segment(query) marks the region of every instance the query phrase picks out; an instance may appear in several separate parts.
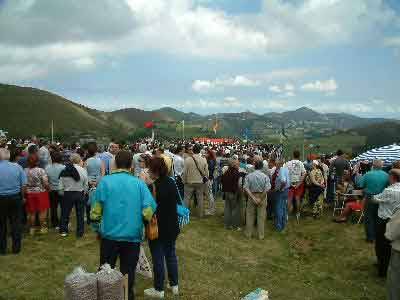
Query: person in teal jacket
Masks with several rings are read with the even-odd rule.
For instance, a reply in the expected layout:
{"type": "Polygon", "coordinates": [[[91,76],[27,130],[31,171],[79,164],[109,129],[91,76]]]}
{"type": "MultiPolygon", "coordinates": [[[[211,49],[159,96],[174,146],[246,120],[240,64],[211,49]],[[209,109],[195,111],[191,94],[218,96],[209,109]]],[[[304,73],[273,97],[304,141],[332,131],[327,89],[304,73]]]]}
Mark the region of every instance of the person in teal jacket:
{"type": "Polygon", "coordinates": [[[113,173],[102,178],[97,187],[96,192],[91,204],[91,221],[94,222],[94,227],[101,237],[100,256],[100,265],[107,263],[114,269],[118,256],[120,260],[120,270],[123,275],[128,274],[129,296],[129,300],[134,299],[134,295],[133,290],[135,271],[139,256],[140,250],[140,244],[143,240],[143,236],[144,220],[150,220],[157,207],[156,203],[146,184],[131,174],[130,169],[132,165],[132,156],[130,152],[126,151],[120,151],[115,158],[115,162],[117,169],[113,173]]]}
{"type": "Polygon", "coordinates": [[[372,170],[368,172],[364,175],[356,180],[356,183],[358,187],[363,189],[364,191],[366,201],[364,207],[365,215],[364,219],[366,235],[367,242],[371,242],[375,241],[376,235],[376,225],[378,218],[378,209],[379,205],[373,202],[373,196],[381,193],[389,184],[389,176],[386,172],[382,170],[383,166],[383,161],[379,160],[374,160],[372,170]]]}

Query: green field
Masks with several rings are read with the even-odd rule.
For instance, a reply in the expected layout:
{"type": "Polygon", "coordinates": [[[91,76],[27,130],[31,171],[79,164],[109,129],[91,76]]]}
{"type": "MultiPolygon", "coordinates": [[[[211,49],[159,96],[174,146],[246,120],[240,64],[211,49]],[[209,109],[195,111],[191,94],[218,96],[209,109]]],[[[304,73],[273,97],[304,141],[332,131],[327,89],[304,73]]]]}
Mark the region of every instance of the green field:
{"type": "MultiPolygon", "coordinates": [[[[373,247],[363,241],[363,226],[350,224],[344,225],[331,222],[331,213],[326,210],[324,219],[316,221],[310,218],[301,220],[300,226],[291,219],[285,233],[280,234],[274,231],[271,224],[267,225],[265,241],[247,240],[241,232],[223,230],[221,202],[219,202],[219,215],[201,220],[193,219],[190,225],[185,228],[178,241],[178,250],[180,273],[181,299],[238,299],[259,286],[269,291],[271,300],[298,300],[311,299],[319,300],[338,299],[370,300],[385,299],[385,282],[377,277],[373,265],[375,261],[373,247]]],[[[93,272],[98,266],[98,244],[93,233],[88,232],[83,239],[78,240],[73,236],[63,239],[54,233],[44,236],[27,237],[24,241],[22,254],[15,256],[11,255],[0,257],[0,300],[63,299],[63,279],[75,267],[81,265],[93,272]]],[[[143,289],[151,286],[151,281],[138,276],[136,284],[137,299],[143,299],[143,289]]],[[[167,298],[171,299],[168,293],[167,298]]]]}

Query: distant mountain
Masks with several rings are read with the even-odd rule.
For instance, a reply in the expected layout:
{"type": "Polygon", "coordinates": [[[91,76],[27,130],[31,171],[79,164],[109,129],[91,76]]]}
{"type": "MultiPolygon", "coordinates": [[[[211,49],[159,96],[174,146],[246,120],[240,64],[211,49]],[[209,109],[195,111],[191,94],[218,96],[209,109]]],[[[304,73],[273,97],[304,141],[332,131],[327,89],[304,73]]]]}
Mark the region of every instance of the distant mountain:
{"type": "Polygon", "coordinates": [[[185,130],[188,135],[214,135],[212,129],[217,121],[217,135],[224,136],[244,136],[245,133],[252,138],[279,137],[284,129],[286,136],[309,137],[314,137],[331,135],[338,131],[378,124],[389,120],[378,118],[363,118],[348,114],[342,114],[333,113],[323,114],[306,107],[302,107],[296,110],[278,113],[257,114],[249,111],[237,113],[221,113],[204,116],[194,113],[186,113],[170,107],[165,107],[151,111],[147,111],[134,108],[123,109],[110,112],[104,112],[88,108],[52,93],[38,89],[0,84],[0,129],[7,131],[13,136],[44,135],[49,135],[51,122],[53,119],[56,133],[64,136],[89,134],[97,136],[127,136],[139,131],[143,134],[149,134],[143,128],[143,124],[148,121],[154,121],[160,134],[166,136],[176,136],[181,121],[185,120],[185,130]]]}
{"type": "Polygon", "coordinates": [[[395,143],[400,144],[400,123],[398,122],[388,121],[390,122],[384,122],[380,123],[372,124],[366,126],[353,129],[351,131],[356,133],[361,136],[366,136],[366,144],[369,148],[372,147],[378,147],[393,144],[395,143]]]}

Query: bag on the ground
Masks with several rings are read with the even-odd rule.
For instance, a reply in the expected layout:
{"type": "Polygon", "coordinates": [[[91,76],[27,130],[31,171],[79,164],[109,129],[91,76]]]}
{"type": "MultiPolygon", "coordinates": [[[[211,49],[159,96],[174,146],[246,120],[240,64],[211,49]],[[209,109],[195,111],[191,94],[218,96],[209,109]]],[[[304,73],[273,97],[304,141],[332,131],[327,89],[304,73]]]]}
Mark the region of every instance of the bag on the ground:
{"type": "Polygon", "coordinates": [[[143,246],[141,244],[140,248],[139,259],[136,268],[136,273],[140,274],[147,278],[151,279],[153,276],[152,271],[152,267],[149,262],[145,253],[143,246]]]}
{"type": "Polygon", "coordinates": [[[240,300],[267,300],[269,299],[268,292],[260,288],[257,288],[257,289],[249,294],[240,300]]]}
{"type": "Polygon", "coordinates": [[[115,269],[112,269],[109,264],[104,264],[106,265],[101,266],[100,271],[96,274],[97,278],[98,294],[98,300],[124,300],[124,294],[123,277],[122,273],[115,269]]]}
{"type": "Polygon", "coordinates": [[[73,270],[73,272],[66,277],[64,285],[64,290],[65,294],[64,299],[67,300],[97,300],[97,278],[95,274],[91,273],[87,273],[82,267],[78,267],[73,270]]]}

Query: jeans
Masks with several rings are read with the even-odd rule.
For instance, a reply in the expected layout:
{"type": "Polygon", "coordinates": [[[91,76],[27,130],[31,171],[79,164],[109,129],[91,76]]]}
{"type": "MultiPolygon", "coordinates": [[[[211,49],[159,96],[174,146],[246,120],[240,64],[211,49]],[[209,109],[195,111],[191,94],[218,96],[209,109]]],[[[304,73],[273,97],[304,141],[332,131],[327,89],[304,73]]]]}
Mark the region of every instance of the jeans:
{"type": "Polygon", "coordinates": [[[100,253],[100,265],[107,263],[112,267],[110,268],[115,268],[116,263],[118,256],[120,261],[120,270],[123,275],[128,274],[128,280],[129,300],[134,300],[134,292],[133,288],[135,279],[135,272],[137,263],[139,258],[140,248],[140,243],[129,242],[125,241],[117,241],[105,239],[104,238],[101,240],[100,253]]]}
{"type": "Polygon", "coordinates": [[[288,193],[288,189],[284,189],[286,190],[275,192],[275,206],[274,204],[275,212],[275,227],[278,232],[283,231],[287,223],[287,209],[288,193]]]}
{"type": "Polygon", "coordinates": [[[153,264],[154,280],[154,288],[158,291],[164,291],[164,281],[165,277],[164,260],[166,263],[167,269],[170,286],[178,286],[178,263],[176,253],[176,240],[170,241],[164,241],[157,239],[158,240],[149,241],[149,245],[152,257],[153,264]]]}
{"type": "Polygon", "coordinates": [[[16,254],[20,252],[21,248],[22,230],[22,199],[20,193],[15,195],[5,196],[0,196],[0,254],[6,254],[7,250],[7,222],[9,221],[11,226],[12,248],[12,252],[16,254]]]}
{"type": "Polygon", "coordinates": [[[84,233],[84,207],[85,205],[84,200],[84,196],[83,192],[66,191],[61,202],[61,216],[60,233],[68,233],[68,226],[71,212],[73,207],[75,206],[76,215],[77,219],[77,231],[76,233],[77,237],[82,237],[84,233]]]}
{"type": "Polygon", "coordinates": [[[225,198],[224,217],[224,221],[225,227],[232,227],[236,228],[240,227],[240,201],[238,193],[226,192],[224,194],[225,198]]]}
{"type": "Polygon", "coordinates": [[[397,250],[392,249],[389,268],[388,270],[387,281],[388,300],[396,300],[400,299],[400,284],[399,286],[400,278],[400,251],[395,251],[397,250]]]}
{"type": "Polygon", "coordinates": [[[378,217],[377,224],[377,228],[375,246],[375,250],[377,258],[378,266],[378,274],[381,278],[386,276],[390,260],[391,252],[392,246],[391,248],[391,243],[385,236],[386,229],[386,225],[389,220],[390,219],[384,220],[378,217]]]}
{"type": "Polygon", "coordinates": [[[59,225],[58,211],[58,207],[60,200],[60,196],[58,191],[51,191],[49,195],[50,197],[50,213],[51,227],[58,227],[59,225]]]}
{"type": "Polygon", "coordinates": [[[272,220],[274,215],[275,207],[277,192],[273,191],[272,191],[268,193],[267,211],[267,218],[268,220],[272,220]]]}
{"type": "Polygon", "coordinates": [[[379,204],[373,203],[371,202],[373,196],[371,195],[366,195],[365,210],[364,222],[365,226],[366,237],[367,241],[375,241],[376,237],[376,227],[378,216],[378,212],[379,204]]]}

